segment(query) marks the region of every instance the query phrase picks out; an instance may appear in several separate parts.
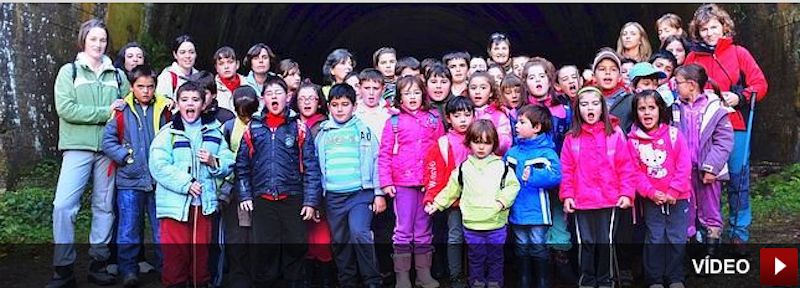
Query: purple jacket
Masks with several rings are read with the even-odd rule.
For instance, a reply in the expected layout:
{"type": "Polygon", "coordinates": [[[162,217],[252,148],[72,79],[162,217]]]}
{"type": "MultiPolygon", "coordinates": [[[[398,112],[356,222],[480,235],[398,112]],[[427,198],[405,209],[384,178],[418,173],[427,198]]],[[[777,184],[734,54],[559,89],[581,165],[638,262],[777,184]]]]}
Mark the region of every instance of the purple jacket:
{"type": "Polygon", "coordinates": [[[392,185],[399,186],[423,186],[424,157],[431,146],[436,145],[438,138],[446,133],[437,112],[420,110],[413,114],[404,111],[391,116],[387,120],[381,137],[378,164],[380,183],[381,188],[392,185]]]}
{"type": "MultiPolygon", "coordinates": [[[[708,103],[705,111],[703,114],[700,135],[700,149],[698,165],[697,170],[711,173],[717,176],[717,180],[730,180],[727,164],[730,155],[733,149],[734,142],[732,125],[728,115],[730,108],[723,106],[718,96],[712,93],[705,93],[708,98],[708,103]]],[[[684,133],[688,129],[684,115],[683,106],[683,102],[679,100],[673,106],[673,125],[677,127],[684,133]]]]}

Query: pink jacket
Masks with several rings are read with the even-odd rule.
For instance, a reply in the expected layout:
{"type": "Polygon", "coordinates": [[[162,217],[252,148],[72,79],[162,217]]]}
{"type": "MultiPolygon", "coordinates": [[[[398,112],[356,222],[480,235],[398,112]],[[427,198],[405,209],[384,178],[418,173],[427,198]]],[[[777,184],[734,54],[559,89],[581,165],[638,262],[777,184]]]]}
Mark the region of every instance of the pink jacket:
{"type": "Polygon", "coordinates": [[[475,119],[489,119],[494,124],[498,134],[499,144],[495,152],[495,154],[501,157],[501,158],[510,147],[513,141],[512,134],[512,129],[510,121],[507,115],[493,104],[489,104],[481,108],[475,108],[475,119]]]}
{"type": "Polygon", "coordinates": [[[626,196],[633,200],[635,196],[635,188],[639,183],[628,147],[622,131],[617,128],[611,136],[605,136],[603,122],[598,122],[592,125],[583,124],[579,135],[568,134],[563,145],[561,156],[562,179],[559,195],[561,202],[570,197],[574,200],[576,209],[581,210],[601,209],[614,207],[621,196],[626,196]],[[613,145],[611,149],[606,148],[613,145]]]}
{"type": "Polygon", "coordinates": [[[392,115],[387,120],[382,135],[378,163],[379,175],[381,188],[392,185],[399,186],[423,186],[424,157],[428,151],[445,132],[443,125],[437,113],[422,110],[412,114],[405,111],[392,115]]]}
{"type": "Polygon", "coordinates": [[[638,193],[651,200],[656,190],[661,191],[680,200],[689,199],[692,189],[690,180],[692,167],[688,147],[685,138],[677,128],[661,123],[654,131],[646,132],[634,125],[630,133],[628,142],[631,155],[635,163],[636,169],[643,183],[639,186],[638,193]]]}

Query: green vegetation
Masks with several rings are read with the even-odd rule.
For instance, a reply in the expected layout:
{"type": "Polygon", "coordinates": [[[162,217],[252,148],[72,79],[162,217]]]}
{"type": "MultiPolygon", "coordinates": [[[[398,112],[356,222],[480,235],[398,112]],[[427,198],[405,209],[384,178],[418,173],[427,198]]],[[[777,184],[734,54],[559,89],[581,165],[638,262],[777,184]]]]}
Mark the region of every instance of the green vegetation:
{"type": "Polygon", "coordinates": [[[751,202],[754,220],[773,218],[783,218],[800,215],[800,164],[794,164],[784,168],[781,172],[770,175],[753,184],[752,187],[752,197],[751,202]]]}
{"type": "Polygon", "coordinates": [[[158,71],[171,64],[173,60],[171,49],[163,42],[156,39],[149,33],[140,33],[138,39],[140,45],[144,48],[148,62],[152,68],[158,71]]]}

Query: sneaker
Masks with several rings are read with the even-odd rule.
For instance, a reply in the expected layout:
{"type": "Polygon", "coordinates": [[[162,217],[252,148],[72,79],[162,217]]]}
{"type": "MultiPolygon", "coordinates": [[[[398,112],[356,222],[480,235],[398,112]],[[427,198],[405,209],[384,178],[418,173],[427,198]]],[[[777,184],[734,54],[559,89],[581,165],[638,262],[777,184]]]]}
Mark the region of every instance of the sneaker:
{"type": "Polygon", "coordinates": [[[146,274],[156,270],[155,267],[146,261],[142,261],[138,262],[139,273],[144,274],[146,274]]]}
{"type": "Polygon", "coordinates": [[[467,287],[465,279],[460,275],[456,276],[451,276],[450,279],[449,283],[449,287],[454,288],[465,288],[467,287]]]}
{"type": "Polygon", "coordinates": [[[134,273],[132,273],[125,276],[124,275],[123,282],[123,287],[127,288],[131,288],[139,286],[138,285],[138,278],[136,274],[134,273]]]}
{"type": "Polygon", "coordinates": [[[89,271],[87,277],[89,282],[101,286],[105,286],[114,285],[116,282],[116,276],[111,275],[107,270],[107,266],[104,261],[100,261],[92,260],[90,264],[89,271]]]}
{"type": "Polygon", "coordinates": [[[45,288],[70,288],[77,287],[77,285],[72,268],[72,264],[67,266],[56,266],[52,277],[47,284],[45,288]]]}
{"type": "Polygon", "coordinates": [[[497,282],[488,282],[487,286],[485,287],[490,288],[501,288],[500,284],[497,282]]]}
{"type": "Polygon", "coordinates": [[[480,282],[481,281],[476,281],[469,287],[474,288],[484,288],[486,287],[486,283],[480,282]]]}
{"type": "Polygon", "coordinates": [[[647,287],[651,288],[665,288],[664,285],[660,284],[651,284],[651,285],[647,287]]]}
{"type": "Polygon", "coordinates": [[[110,274],[114,276],[118,276],[118,264],[110,264],[106,266],[106,271],[110,274]]]}
{"type": "Polygon", "coordinates": [[[685,288],[684,284],[681,282],[675,282],[677,283],[672,283],[667,287],[672,288],[685,288]]]}

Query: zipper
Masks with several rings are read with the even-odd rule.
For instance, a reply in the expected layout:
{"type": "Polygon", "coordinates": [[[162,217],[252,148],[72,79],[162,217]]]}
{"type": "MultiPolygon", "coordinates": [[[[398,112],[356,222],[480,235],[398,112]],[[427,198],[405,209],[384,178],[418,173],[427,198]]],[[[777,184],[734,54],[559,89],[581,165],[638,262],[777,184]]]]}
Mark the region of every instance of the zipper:
{"type": "MultiPolygon", "coordinates": [[[[280,126],[273,131],[272,132],[270,128],[271,138],[270,148],[271,155],[270,160],[270,171],[275,171],[274,169],[275,155],[275,136],[280,126]]],[[[278,194],[275,188],[274,177],[270,177],[270,189],[273,195],[274,199],[277,199],[278,195],[276,194],[278,194]]]]}

